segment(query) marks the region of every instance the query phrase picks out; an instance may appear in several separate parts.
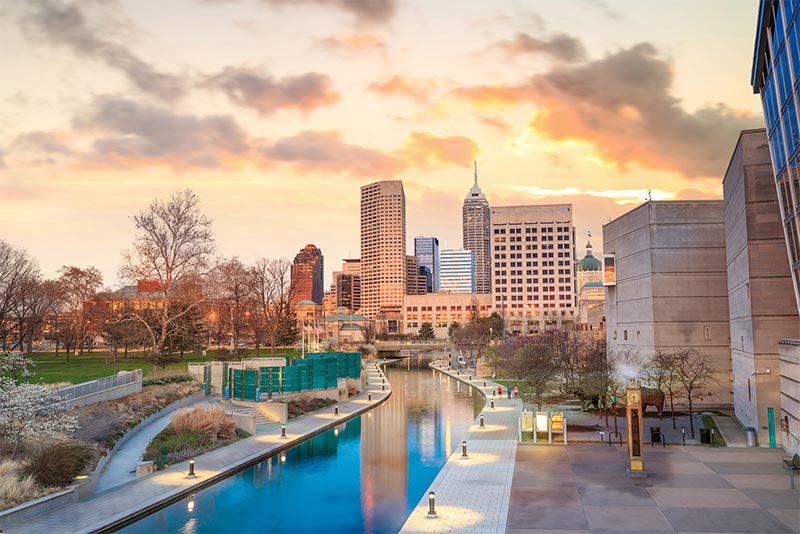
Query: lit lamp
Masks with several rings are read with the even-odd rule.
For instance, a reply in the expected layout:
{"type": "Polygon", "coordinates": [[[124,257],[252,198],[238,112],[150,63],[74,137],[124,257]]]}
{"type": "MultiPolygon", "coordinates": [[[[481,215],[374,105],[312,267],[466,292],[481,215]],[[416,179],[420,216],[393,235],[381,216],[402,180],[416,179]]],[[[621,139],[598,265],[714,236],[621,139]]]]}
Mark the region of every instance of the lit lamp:
{"type": "Polygon", "coordinates": [[[626,475],[630,478],[643,478],[647,477],[643,462],[643,444],[642,409],[641,388],[637,381],[629,381],[626,393],[627,402],[626,407],[627,416],[628,448],[628,465],[626,469],[626,475]]]}
{"type": "Polygon", "coordinates": [[[435,508],[435,492],[431,491],[428,495],[429,503],[429,510],[427,514],[427,517],[432,519],[438,517],[435,508]]]}
{"type": "Polygon", "coordinates": [[[187,475],[187,478],[194,478],[196,477],[195,470],[195,461],[194,459],[190,459],[188,463],[189,467],[189,471],[187,475]]]}

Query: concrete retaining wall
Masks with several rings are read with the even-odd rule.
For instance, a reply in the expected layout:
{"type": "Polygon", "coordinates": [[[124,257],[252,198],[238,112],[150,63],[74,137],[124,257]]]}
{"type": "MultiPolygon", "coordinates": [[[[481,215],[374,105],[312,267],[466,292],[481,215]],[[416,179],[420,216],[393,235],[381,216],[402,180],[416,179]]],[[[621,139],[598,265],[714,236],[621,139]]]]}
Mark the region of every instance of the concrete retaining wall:
{"type": "Polygon", "coordinates": [[[231,414],[232,418],[235,423],[237,428],[249,433],[251,436],[256,434],[256,417],[253,415],[237,414],[233,413],[235,414],[231,414]]]}
{"type": "Polygon", "coordinates": [[[65,401],[61,403],[65,410],[109,400],[115,400],[129,395],[134,393],[138,393],[142,391],[142,381],[131,383],[113,387],[83,396],[65,401]]]}
{"type": "Polygon", "coordinates": [[[9,529],[11,525],[20,523],[57,508],[67,505],[75,500],[74,489],[70,487],[66,489],[20,505],[10,509],[0,512],[0,529],[9,529]]]}

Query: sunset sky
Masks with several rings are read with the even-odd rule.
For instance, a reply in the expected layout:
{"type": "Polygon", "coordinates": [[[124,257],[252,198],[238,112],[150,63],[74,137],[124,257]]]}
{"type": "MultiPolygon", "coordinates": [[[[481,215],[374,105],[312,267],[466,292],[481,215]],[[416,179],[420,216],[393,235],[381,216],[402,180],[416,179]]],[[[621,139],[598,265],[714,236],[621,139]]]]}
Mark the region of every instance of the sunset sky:
{"type": "Polygon", "coordinates": [[[740,129],[763,126],[759,101],[748,86],[758,5],[750,0],[560,0],[80,0],[13,0],[0,3],[0,237],[36,256],[46,276],[53,276],[61,265],[96,266],[104,273],[106,286],[118,287],[117,267],[134,234],[132,216],[156,198],[190,187],[202,197],[202,208],[212,219],[219,254],[249,262],[258,258],[291,257],[309,242],[324,250],[327,284],[343,258],[359,256],[359,186],[381,179],[403,179],[407,199],[408,253],[416,235],[435,235],[450,248],[461,247],[461,204],[472,182],[472,160],[477,159],[480,184],[492,205],[572,202],[581,256],[588,230],[599,250],[602,224],[641,203],[650,188],[654,199],[719,198],[723,175],[740,129]]]}

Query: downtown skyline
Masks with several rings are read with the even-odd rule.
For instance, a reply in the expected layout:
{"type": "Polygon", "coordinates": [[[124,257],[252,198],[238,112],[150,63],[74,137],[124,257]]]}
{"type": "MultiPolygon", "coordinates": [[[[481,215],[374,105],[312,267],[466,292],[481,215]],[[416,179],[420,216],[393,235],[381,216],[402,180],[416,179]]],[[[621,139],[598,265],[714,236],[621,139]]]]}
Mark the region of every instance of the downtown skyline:
{"type": "Polygon", "coordinates": [[[62,2],[39,0],[9,4],[0,13],[0,46],[17,52],[0,58],[4,71],[13,73],[0,93],[0,236],[36,257],[48,277],[64,264],[98,266],[108,286],[116,286],[120,253],[130,246],[134,230],[131,217],[159,197],[190,187],[202,197],[201,209],[211,217],[219,254],[249,261],[262,256],[291,258],[304,244],[315,243],[333,263],[359,254],[358,188],[378,180],[403,179],[408,204],[407,252],[412,254],[415,235],[436,236],[451,249],[461,246],[461,204],[473,181],[472,162],[477,158],[480,184],[491,206],[573,203],[578,241],[641,201],[650,189],[654,199],[720,198],[725,167],[740,129],[764,125],[759,100],[747,83],[757,14],[747,2],[608,3],[580,1],[538,6],[515,2],[460,2],[458,11],[443,3],[385,0],[379,2],[246,0],[178,2],[165,11],[154,2],[62,2]]]}

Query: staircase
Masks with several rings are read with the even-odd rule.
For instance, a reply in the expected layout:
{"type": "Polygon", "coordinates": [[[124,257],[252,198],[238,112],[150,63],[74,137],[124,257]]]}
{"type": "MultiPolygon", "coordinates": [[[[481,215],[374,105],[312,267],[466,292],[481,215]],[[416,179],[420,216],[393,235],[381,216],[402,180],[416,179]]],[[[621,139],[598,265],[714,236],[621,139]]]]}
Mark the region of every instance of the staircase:
{"type": "Polygon", "coordinates": [[[255,418],[256,425],[266,424],[276,422],[271,419],[255,408],[237,405],[227,401],[217,400],[212,403],[221,406],[227,414],[234,415],[232,414],[254,416],[255,418]]]}

